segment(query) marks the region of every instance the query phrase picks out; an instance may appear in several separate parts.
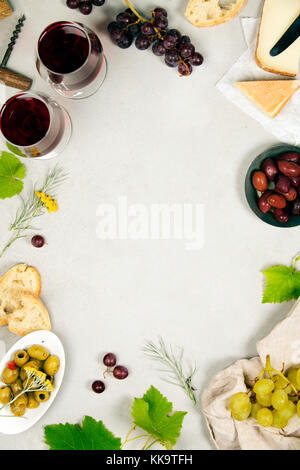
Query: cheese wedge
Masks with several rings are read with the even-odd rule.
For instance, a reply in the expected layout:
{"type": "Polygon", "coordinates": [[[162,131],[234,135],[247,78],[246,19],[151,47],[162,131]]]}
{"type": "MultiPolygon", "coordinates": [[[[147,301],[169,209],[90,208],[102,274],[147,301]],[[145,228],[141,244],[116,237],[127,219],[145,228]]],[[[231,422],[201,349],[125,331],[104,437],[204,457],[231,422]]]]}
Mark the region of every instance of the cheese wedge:
{"type": "Polygon", "coordinates": [[[287,76],[296,76],[298,72],[300,55],[300,37],[287,49],[277,56],[273,57],[269,54],[272,48],[300,13],[300,0],[265,0],[263,10],[257,43],[256,56],[256,61],[259,66],[265,70],[287,76]]]}
{"type": "Polygon", "coordinates": [[[276,80],[274,81],[258,81],[236,82],[235,85],[238,88],[264,112],[270,117],[273,118],[277,116],[281,110],[294,94],[300,87],[300,80],[276,80]]]}

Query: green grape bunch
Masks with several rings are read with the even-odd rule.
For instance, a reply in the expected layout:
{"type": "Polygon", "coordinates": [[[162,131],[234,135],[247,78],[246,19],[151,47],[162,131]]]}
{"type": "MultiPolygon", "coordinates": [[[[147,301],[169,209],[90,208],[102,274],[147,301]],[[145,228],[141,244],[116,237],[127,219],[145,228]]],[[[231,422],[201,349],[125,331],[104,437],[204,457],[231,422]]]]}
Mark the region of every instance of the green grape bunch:
{"type": "Polygon", "coordinates": [[[233,395],[229,405],[232,417],[238,421],[243,421],[250,417],[254,418],[260,426],[266,428],[271,426],[282,429],[286,427],[290,419],[297,414],[300,419],[300,368],[290,368],[285,373],[275,370],[271,365],[270,357],[268,355],[266,361],[266,366],[255,380],[254,386],[249,389],[248,392],[240,392],[233,395]]]}

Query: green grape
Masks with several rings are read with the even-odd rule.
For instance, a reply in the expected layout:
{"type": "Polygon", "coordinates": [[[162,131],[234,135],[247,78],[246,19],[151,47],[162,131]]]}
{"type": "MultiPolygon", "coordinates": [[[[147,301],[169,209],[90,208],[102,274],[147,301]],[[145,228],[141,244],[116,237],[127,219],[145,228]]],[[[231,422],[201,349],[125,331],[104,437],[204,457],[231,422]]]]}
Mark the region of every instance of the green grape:
{"type": "Polygon", "coordinates": [[[273,391],[275,386],[274,385],[273,381],[270,379],[261,379],[256,382],[253,388],[254,392],[257,394],[262,395],[266,395],[272,392],[273,391]]]}
{"type": "Polygon", "coordinates": [[[251,410],[251,405],[249,402],[249,404],[245,410],[233,413],[232,411],[232,416],[235,420],[240,421],[242,421],[248,418],[250,414],[251,410]]]}
{"type": "Polygon", "coordinates": [[[257,421],[261,426],[266,427],[272,426],[273,422],[273,416],[272,411],[267,408],[261,408],[257,413],[257,421]]]}
{"type": "Polygon", "coordinates": [[[257,402],[261,405],[265,407],[267,407],[271,406],[272,402],[272,393],[266,394],[261,395],[257,393],[256,396],[257,402]]]}
{"type": "Polygon", "coordinates": [[[277,428],[283,428],[288,424],[288,420],[283,418],[277,410],[275,410],[272,412],[273,416],[273,423],[272,425],[277,428]]]}
{"type": "Polygon", "coordinates": [[[272,406],[277,410],[279,410],[287,406],[288,402],[288,397],[285,391],[283,390],[275,390],[272,395],[271,402],[272,406]]]}
{"type": "Polygon", "coordinates": [[[257,415],[257,412],[263,407],[258,403],[253,403],[251,409],[251,416],[256,419],[257,415]]]}
{"type": "Polygon", "coordinates": [[[296,374],[296,378],[297,386],[300,387],[300,369],[298,369],[296,374]]]}
{"type": "Polygon", "coordinates": [[[278,375],[274,377],[275,390],[280,390],[285,389],[283,390],[287,393],[285,394],[289,394],[292,392],[292,388],[283,377],[282,377],[278,375]]]}
{"type": "Polygon", "coordinates": [[[288,400],[287,406],[283,408],[279,410],[278,409],[278,413],[283,420],[287,420],[287,421],[292,418],[295,414],[297,410],[297,408],[295,404],[292,401],[288,400]]]}
{"type": "Polygon", "coordinates": [[[300,389],[300,388],[297,382],[297,374],[298,370],[294,368],[292,368],[288,370],[288,374],[287,376],[288,380],[292,383],[297,390],[300,389]]]}
{"type": "Polygon", "coordinates": [[[299,418],[300,416],[300,399],[297,404],[297,414],[299,418]]]}
{"type": "Polygon", "coordinates": [[[249,410],[250,407],[250,410],[248,416],[249,416],[251,410],[251,406],[250,399],[247,393],[241,392],[232,396],[230,403],[230,409],[233,414],[239,414],[249,410]]]}

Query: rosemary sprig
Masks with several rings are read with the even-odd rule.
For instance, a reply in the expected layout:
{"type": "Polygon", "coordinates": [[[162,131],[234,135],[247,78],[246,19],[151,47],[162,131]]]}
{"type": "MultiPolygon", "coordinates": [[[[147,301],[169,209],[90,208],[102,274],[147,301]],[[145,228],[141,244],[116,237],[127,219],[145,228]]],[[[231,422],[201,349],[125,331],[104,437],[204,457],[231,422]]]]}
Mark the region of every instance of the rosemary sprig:
{"type": "MultiPolygon", "coordinates": [[[[22,206],[17,212],[15,219],[11,225],[10,230],[13,234],[13,235],[7,244],[0,253],[0,259],[8,248],[17,240],[27,236],[23,233],[34,228],[31,224],[32,220],[44,214],[47,210],[47,205],[39,198],[37,196],[35,192],[36,188],[34,188],[25,201],[21,196],[22,206]]],[[[40,191],[41,193],[54,195],[53,194],[57,187],[66,179],[66,174],[62,168],[57,165],[47,173],[44,183],[40,191]]]]}
{"type": "Polygon", "coordinates": [[[194,367],[187,372],[184,370],[183,359],[183,351],[182,347],[176,355],[174,352],[172,346],[169,346],[169,350],[161,337],[159,337],[157,345],[151,341],[147,341],[143,349],[146,355],[150,358],[164,365],[167,369],[160,369],[160,371],[168,374],[168,378],[163,380],[169,383],[178,386],[184,390],[187,395],[195,405],[197,403],[195,394],[195,390],[192,385],[192,379],[197,369],[194,367]]]}

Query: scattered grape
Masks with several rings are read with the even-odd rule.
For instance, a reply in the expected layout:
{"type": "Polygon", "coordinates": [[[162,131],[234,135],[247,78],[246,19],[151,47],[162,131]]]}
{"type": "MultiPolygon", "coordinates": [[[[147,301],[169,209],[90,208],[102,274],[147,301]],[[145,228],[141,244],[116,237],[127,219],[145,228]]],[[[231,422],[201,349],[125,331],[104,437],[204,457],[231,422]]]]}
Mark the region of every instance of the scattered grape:
{"type": "Polygon", "coordinates": [[[92,0],[93,5],[98,6],[100,6],[104,5],[105,1],[106,0],[92,0]]]}
{"type": "Polygon", "coordinates": [[[99,7],[99,6],[103,6],[105,2],[105,0],[87,0],[83,1],[81,0],[67,0],[66,3],[67,6],[72,9],[76,9],[79,8],[80,12],[85,15],[86,15],[90,14],[93,8],[93,5],[99,7]]]}
{"type": "Polygon", "coordinates": [[[120,380],[127,378],[128,374],[128,369],[126,367],[119,365],[114,368],[113,373],[114,377],[120,380]]]}
{"type": "Polygon", "coordinates": [[[93,391],[96,393],[102,393],[105,389],[105,385],[102,381],[98,380],[97,380],[93,382],[92,387],[93,391]]]}
{"type": "Polygon", "coordinates": [[[32,237],[31,242],[31,243],[34,247],[39,248],[43,247],[45,243],[45,238],[39,235],[36,235],[32,237]]]}
{"type": "Polygon", "coordinates": [[[260,425],[264,427],[270,427],[273,423],[273,416],[272,411],[267,408],[261,408],[257,413],[257,420],[260,425]]]}
{"type": "Polygon", "coordinates": [[[89,15],[91,12],[93,8],[91,1],[81,1],[79,4],[79,9],[81,13],[85,15],[89,15]]]}
{"type": "Polygon", "coordinates": [[[67,3],[66,1],[67,6],[71,9],[77,9],[79,5],[80,1],[81,0],[67,0],[67,3]]]}
{"type": "Polygon", "coordinates": [[[108,367],[112,367],[116,365],[116,361],[117,361],[115,354],[111,353],[108,353],[104,356],[103,361],[104,365],[106,365],[108,367]]]}

